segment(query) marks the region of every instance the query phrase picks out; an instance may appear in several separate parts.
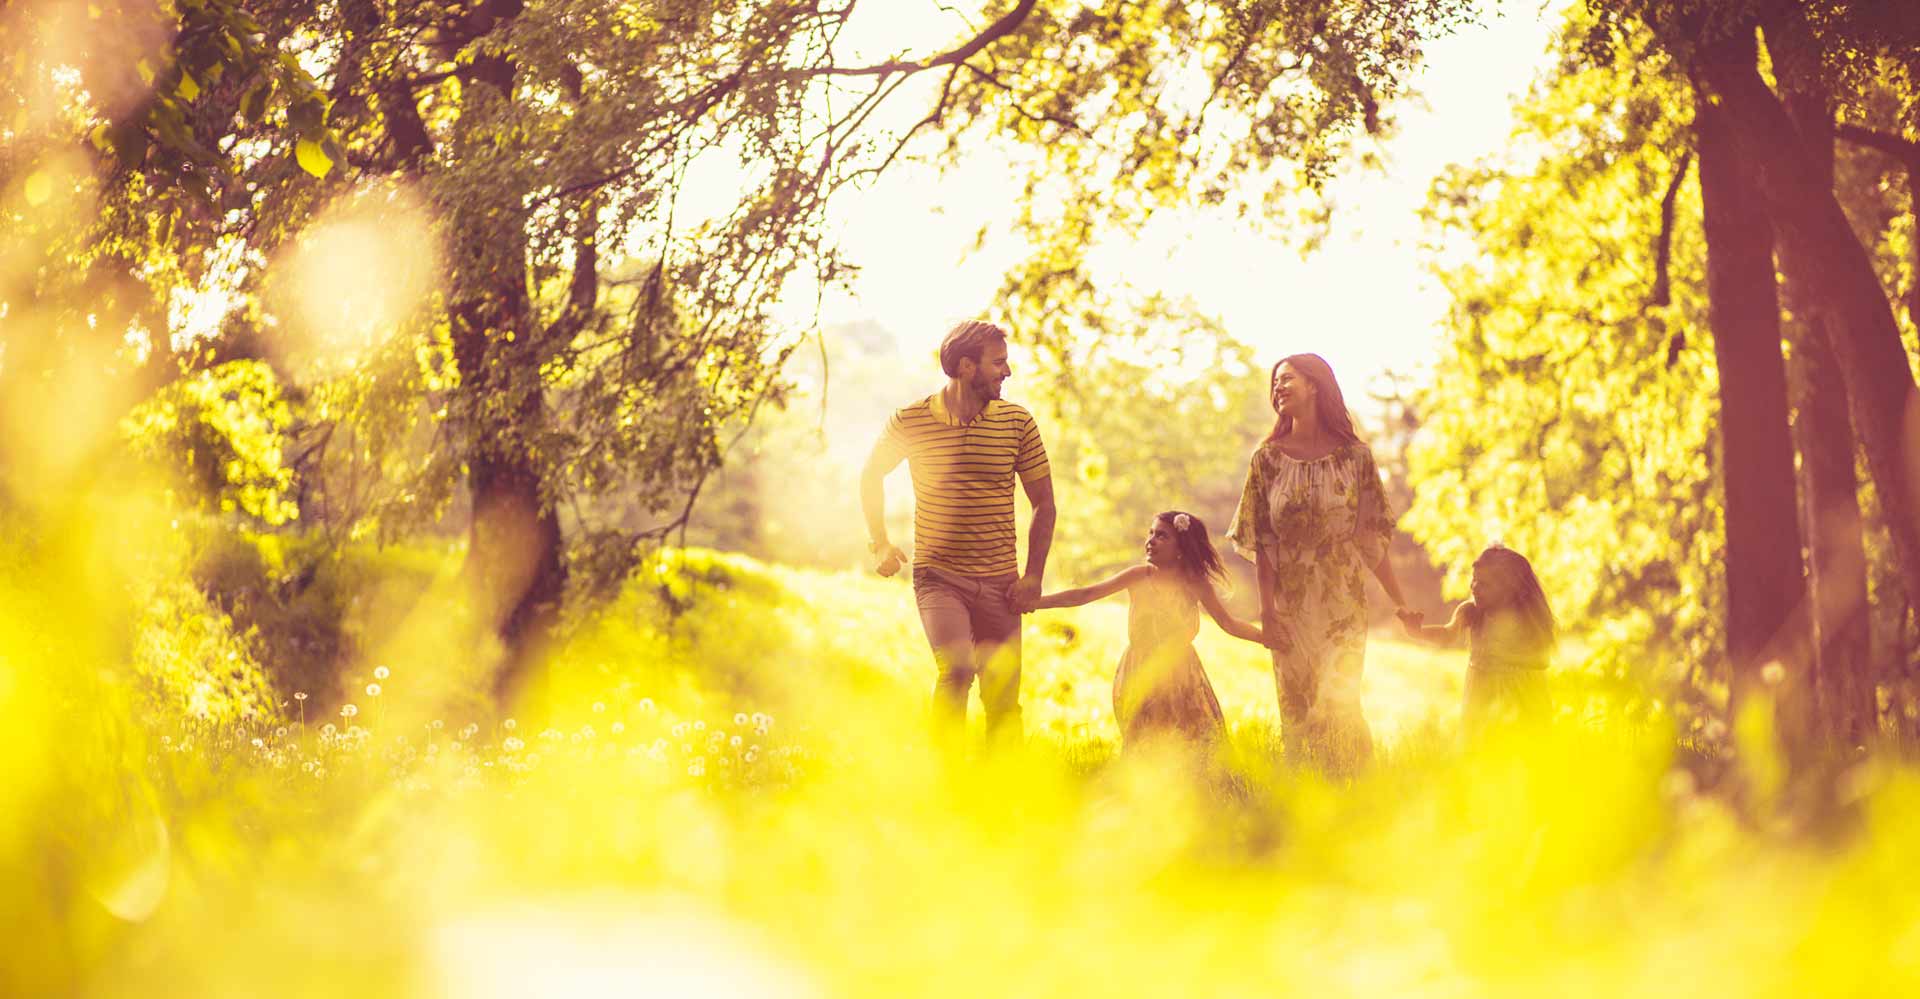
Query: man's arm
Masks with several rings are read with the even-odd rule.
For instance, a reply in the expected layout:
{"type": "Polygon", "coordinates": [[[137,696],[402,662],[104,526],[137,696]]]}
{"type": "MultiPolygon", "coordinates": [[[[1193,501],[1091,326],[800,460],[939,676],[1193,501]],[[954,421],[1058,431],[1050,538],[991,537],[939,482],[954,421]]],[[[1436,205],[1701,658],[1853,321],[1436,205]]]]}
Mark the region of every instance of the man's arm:
{"type": "Polygon", "coordinates": [[[869,549],[877,558],[876,571],[883,576],[890,576],[898,571],[906,556],[888,540],[885,521],[884,478],[903,460],[900,451],[883,435],[875,444],[862,471],[860,491],[862,509],[866,521],[870,542],[869,549]]]}
{"type": "Polygon", "coordinates": [[[1033,515],[1029,533],[1026,573],[1009,590],[1009,599],[1018,611],[1023,612],[1034,609],[1041,595],[1044,571],[1051,545],[1056,517],[1056,512],[1050,475],[1042,475],[1022,482],[1032,508],[1033,515]]]}

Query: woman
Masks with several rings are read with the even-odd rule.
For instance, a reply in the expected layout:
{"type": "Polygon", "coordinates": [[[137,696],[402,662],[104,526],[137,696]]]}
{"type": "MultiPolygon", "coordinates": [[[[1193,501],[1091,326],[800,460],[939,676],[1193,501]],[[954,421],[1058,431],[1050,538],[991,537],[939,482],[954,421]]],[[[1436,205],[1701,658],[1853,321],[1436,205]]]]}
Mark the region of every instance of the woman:
{"type": "Polygon", "coordinates": [[[1359,699],[1365,645],[1367,573],[1376,576],[1400,613],[1406,613],[1405,601],[1386,555],[1393,524],[1371,451],[1358,437],[1331,368],[1316,354],[1298,354],[1283,359],[1272,369],[1269,398],[1278,416],[1273,430],[1253,453],[1243,495],[1227,535],[1241,554],[1256,561],[1264,632],[1275,670],[1287,756],[1292,760],[1312,759],[1334,774],[1349,774],[1371,759],[1371,739],[1359,699]]]}

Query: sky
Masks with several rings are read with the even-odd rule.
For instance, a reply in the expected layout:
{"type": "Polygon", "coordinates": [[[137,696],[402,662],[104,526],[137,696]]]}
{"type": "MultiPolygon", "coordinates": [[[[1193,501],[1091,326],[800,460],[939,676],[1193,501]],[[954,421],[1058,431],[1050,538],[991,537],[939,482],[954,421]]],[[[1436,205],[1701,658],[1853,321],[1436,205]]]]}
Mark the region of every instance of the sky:
{"type": "MultiPolygon", "coordinates": [[[[1423,227],[1417,215],[1433,178],[1449,164],[1477,159],[1499,149],[1510,129],[1510,106],[1544,62],[1553,18],[1522,2],[1503,4],[1499,14],[1430,45],[1424,71],[1413,80],[1419,95],[1396,106],[1396,134],[1375,145],[1384,170],[1343,174],[1331,184],[1337,208],[1331,236],[1306,259],[1276,232],[1257,232],[1222,215],[1163,215],[1135,244],[1105,247],[1095,262],[1103,274],[1123,275],[1137,287],[1190,298],[1251,346],[1264,363],[1304,350],[1327,357],[1356,409],[1367,408],[1366,388],[1387,370],[1414,374],[1433,355],[1446,297],[1426,271],[1418,249],[1423,227]]],[[[848,293],[829,295],[820,306],[823,326],[872,320],[891,331],[909,357],[930,357],[945,329],[960,318],[997,316],[993,295],[1019,250],[1004,239],[970,255],[980,225],[1010,217],[1016,192],[1008,163],[987,154],[941,174],[917,162],[894,170],[871,188],[847,195],[835,219],[847,256],[863,270],[848,293]]],[[[964,26],[930,0],[889,0],[882,22],[864,26],[893,53],[907,38],[934,52],[964,26]]]]}

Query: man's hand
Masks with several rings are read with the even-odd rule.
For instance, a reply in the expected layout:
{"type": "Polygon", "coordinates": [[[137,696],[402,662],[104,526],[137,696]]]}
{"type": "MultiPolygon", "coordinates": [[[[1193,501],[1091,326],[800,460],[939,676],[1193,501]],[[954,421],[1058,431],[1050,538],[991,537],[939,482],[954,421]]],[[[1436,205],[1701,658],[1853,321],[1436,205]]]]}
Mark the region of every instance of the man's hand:
{"type": "Polygon", "coordinates": [[[880,542],[871,547],[876,559],[874,569],[881,577],[890,577],[899,571],[907,557],[898,547],[888,542],[880,542]]]}
{"type": "Polygon", "coordinates": [[[1034,609],[1042,595],[1042,580],[1037,576],[1030,574],[1022,576],[1008,587],[1007,600],[1016,612],[1024,614],[1034,609]]]}

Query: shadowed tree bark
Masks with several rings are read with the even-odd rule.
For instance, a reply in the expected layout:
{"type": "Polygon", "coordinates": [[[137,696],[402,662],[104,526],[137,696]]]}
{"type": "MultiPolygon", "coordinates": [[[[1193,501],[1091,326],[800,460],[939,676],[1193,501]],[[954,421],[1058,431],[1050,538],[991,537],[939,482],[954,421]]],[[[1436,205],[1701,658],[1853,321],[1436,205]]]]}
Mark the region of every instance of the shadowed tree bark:
{"type": "MultiPolygon", "coordinates": [[[[1788,317],[1790,391],[1794,409],[1793,432],[1800,463],[1802,530],[1808,549],[1808,582],[1812,603],[1812,731],[1806,733],[1843,750],[1870,739],[1876,722],[1875,665],[1872,661],[1864,527],[1855,468],[1857,442],[1848,413],[1845,385],[1831,341],[1834,320],[1817,290],[1813,265],[1800,245],[1782,240],[1775,245],[1788,317]]],[[[1766,38],[1786,108],[1816,176],[1831,190],[1834,177],[1833,106],[1819,63],[1820,55],[1797,11],[1777,11],[1766,23],[1766,38]]]]}
{"type": "MultiPolygon", "coordinates": [[[[1709,312],[1719,373],[1726,541],[1727,645],[1736,703],[1762,686],[1768,664],[1778,662],[1790,676],[1804,670],[1800,619],[1805,598],[1779,309],[1772,253],[1774,231],[1735,142],[1727,115],[1703,94],[1696,104],[1696,124],[1707,260],[1709,312]]],[[[1802,692],[1786,687],[1780,692],[1792,701],[1802,692]]]]}
{"type": "Polygon", "coordinates": [[[1835,196],[1803,144],[1785,107],[1757,71],[1750,30],[1726,44],[1706,47],[1696,65],[1712,99],[1722,109],[1739,156],[1754,167],[1757,186],[1780,238],[1792,244],[1807,286],[1820,303],[1847,391],[1854,426],[1860,434],[1904,586],[1909,593],[1920,592],[1920,398],[1885,289],[1835,196]]]}

